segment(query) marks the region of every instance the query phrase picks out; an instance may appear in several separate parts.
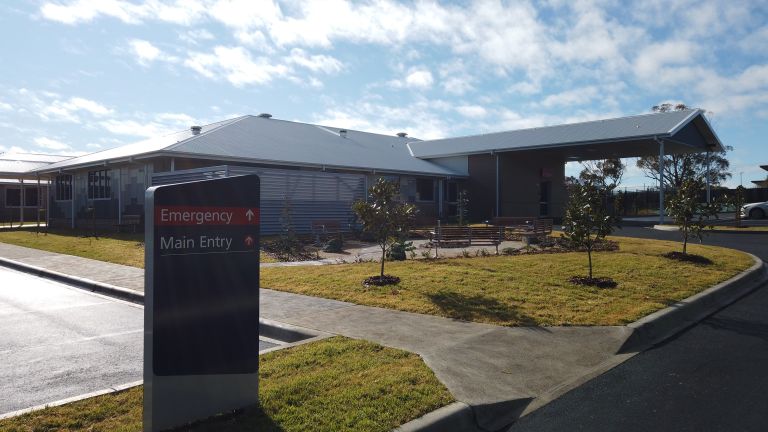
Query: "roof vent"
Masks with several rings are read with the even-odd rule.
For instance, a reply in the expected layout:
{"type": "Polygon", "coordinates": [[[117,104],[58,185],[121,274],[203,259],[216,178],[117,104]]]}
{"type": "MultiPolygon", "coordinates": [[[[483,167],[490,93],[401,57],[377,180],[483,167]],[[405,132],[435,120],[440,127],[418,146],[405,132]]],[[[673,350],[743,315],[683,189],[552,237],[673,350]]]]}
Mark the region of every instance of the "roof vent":
{"type": "Polygon", "coordinates": [[[347,132],[349,132],[345,129],[341,129],[339,130],[339,134],[342,138],[346,138],[347,136],[347,132]]]}
{"type": "Polygon", "coordinates": [[[406,132],[398,132],[396,135],[399,137],[404,138],[408,135],[406,132]]]}
{"type": "Polygon", "coordinates": [[[193,135],[198,135],[201,133],[202,127],[200,126],[194,125],[196,126],[191,126],[191,128],[190,129],[193,135]]]}
{"type": "Polygon", "coordinates": [[[268,113],[262,113],[258,115],[258,117],[268,119],[272,117],[272,115],[268,113]]]}

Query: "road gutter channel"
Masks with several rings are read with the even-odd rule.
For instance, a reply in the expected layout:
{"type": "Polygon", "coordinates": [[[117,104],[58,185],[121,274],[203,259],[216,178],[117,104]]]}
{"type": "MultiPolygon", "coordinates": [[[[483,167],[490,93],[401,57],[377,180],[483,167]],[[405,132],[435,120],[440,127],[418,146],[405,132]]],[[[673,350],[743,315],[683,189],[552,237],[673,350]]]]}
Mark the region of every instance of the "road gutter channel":
{"type": "MultiPolygon", "coordinates": [[[[755,262],[749,269],[721,283],[627,325],[632,332],[615,356],[596,366],[582,376],[558,385],[538,396],[526,408],[520,416],[526,416],[557,398],[628,360],[641,352],[661,343],[696,324],[707,317],[733,303],[752,292],[768,280],[768,265],[753,254],[749,254],[755,262]]],[[[394,432],[483,431],[477,425],[472,407],[466,403],[458,401],[438,409],[398,427],[394,432]]],[[[144,293],[61,273],[0,257],[0,265],[81,288],[143,305],[144,293]]],[[[141,384],[140,381],[108,389],[10,413],[0,415],[0,419],[17,415],[51,406],[55,406],[125,389],[141,384]]],[[[314,336],[262,351],[268,352],[325,338],[333,335],[326,333],[314,331],[314,336]]],[[[270,326],[277,332],[292,331],[305,332],[309,330],[269,320],[260,320],[260,324],[270,326]]]]}

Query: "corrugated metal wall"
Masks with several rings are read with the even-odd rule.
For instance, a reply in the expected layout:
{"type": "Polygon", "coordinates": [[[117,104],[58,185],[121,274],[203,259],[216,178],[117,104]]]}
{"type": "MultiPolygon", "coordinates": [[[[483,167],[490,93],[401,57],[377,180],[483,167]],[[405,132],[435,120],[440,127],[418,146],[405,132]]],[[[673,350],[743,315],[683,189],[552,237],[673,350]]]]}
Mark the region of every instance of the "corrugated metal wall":
{"type": "Polygon", "coordinates": [[[276,234],[281,233],[285,211],[290,208],[291,223],[297,233],[307,233],[311,231],[311,222],[318,220],[337,220],[345,230],[353,220],[352,203],[365,198],[366,182],[364,175],[333,173],[234,166],[216,166],[204,168],[152,174],[152,185],[161,185],[248,174],[258,174],[261,180],[261,234],[276,234]]]}

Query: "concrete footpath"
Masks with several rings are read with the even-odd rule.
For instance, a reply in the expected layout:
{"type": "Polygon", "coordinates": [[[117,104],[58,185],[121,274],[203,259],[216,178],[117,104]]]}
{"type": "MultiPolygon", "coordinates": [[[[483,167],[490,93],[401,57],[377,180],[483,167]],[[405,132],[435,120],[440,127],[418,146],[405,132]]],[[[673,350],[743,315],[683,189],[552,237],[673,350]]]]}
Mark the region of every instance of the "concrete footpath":
{"type": "MultiPolygon", "coordinates": [[[[368,340],[420,354],[440,379],[463,405],[452,414],[455,418],[472,416],[482,430],[496,431],[511,423],[523,413],[528,412],[636,354],[620,349],[635,331],[631,326],[557,327],[524,327],[510,328],[352,304],[344,302],[263,289],[261,293],[261,317],[330,333],[368,340]]],[[[99,261],[41,251],[0,243],[0,257],[45,269],[137,291],[143,291],[143,270],[99,261]]]]}

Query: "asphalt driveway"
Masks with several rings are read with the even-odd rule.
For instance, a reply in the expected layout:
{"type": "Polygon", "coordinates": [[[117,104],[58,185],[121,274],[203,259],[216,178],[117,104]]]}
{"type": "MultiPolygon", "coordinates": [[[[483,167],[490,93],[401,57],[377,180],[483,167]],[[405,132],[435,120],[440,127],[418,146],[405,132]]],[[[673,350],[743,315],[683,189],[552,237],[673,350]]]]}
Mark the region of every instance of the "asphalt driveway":
{"type": "Polygon", "coordinates": [[[141,380],[143,356],[143,309],[133,304],[93,294],[55,282],[0,267],[0,359],[0,396],[0,415],[17,410],[48,403],[141,380]]]}

